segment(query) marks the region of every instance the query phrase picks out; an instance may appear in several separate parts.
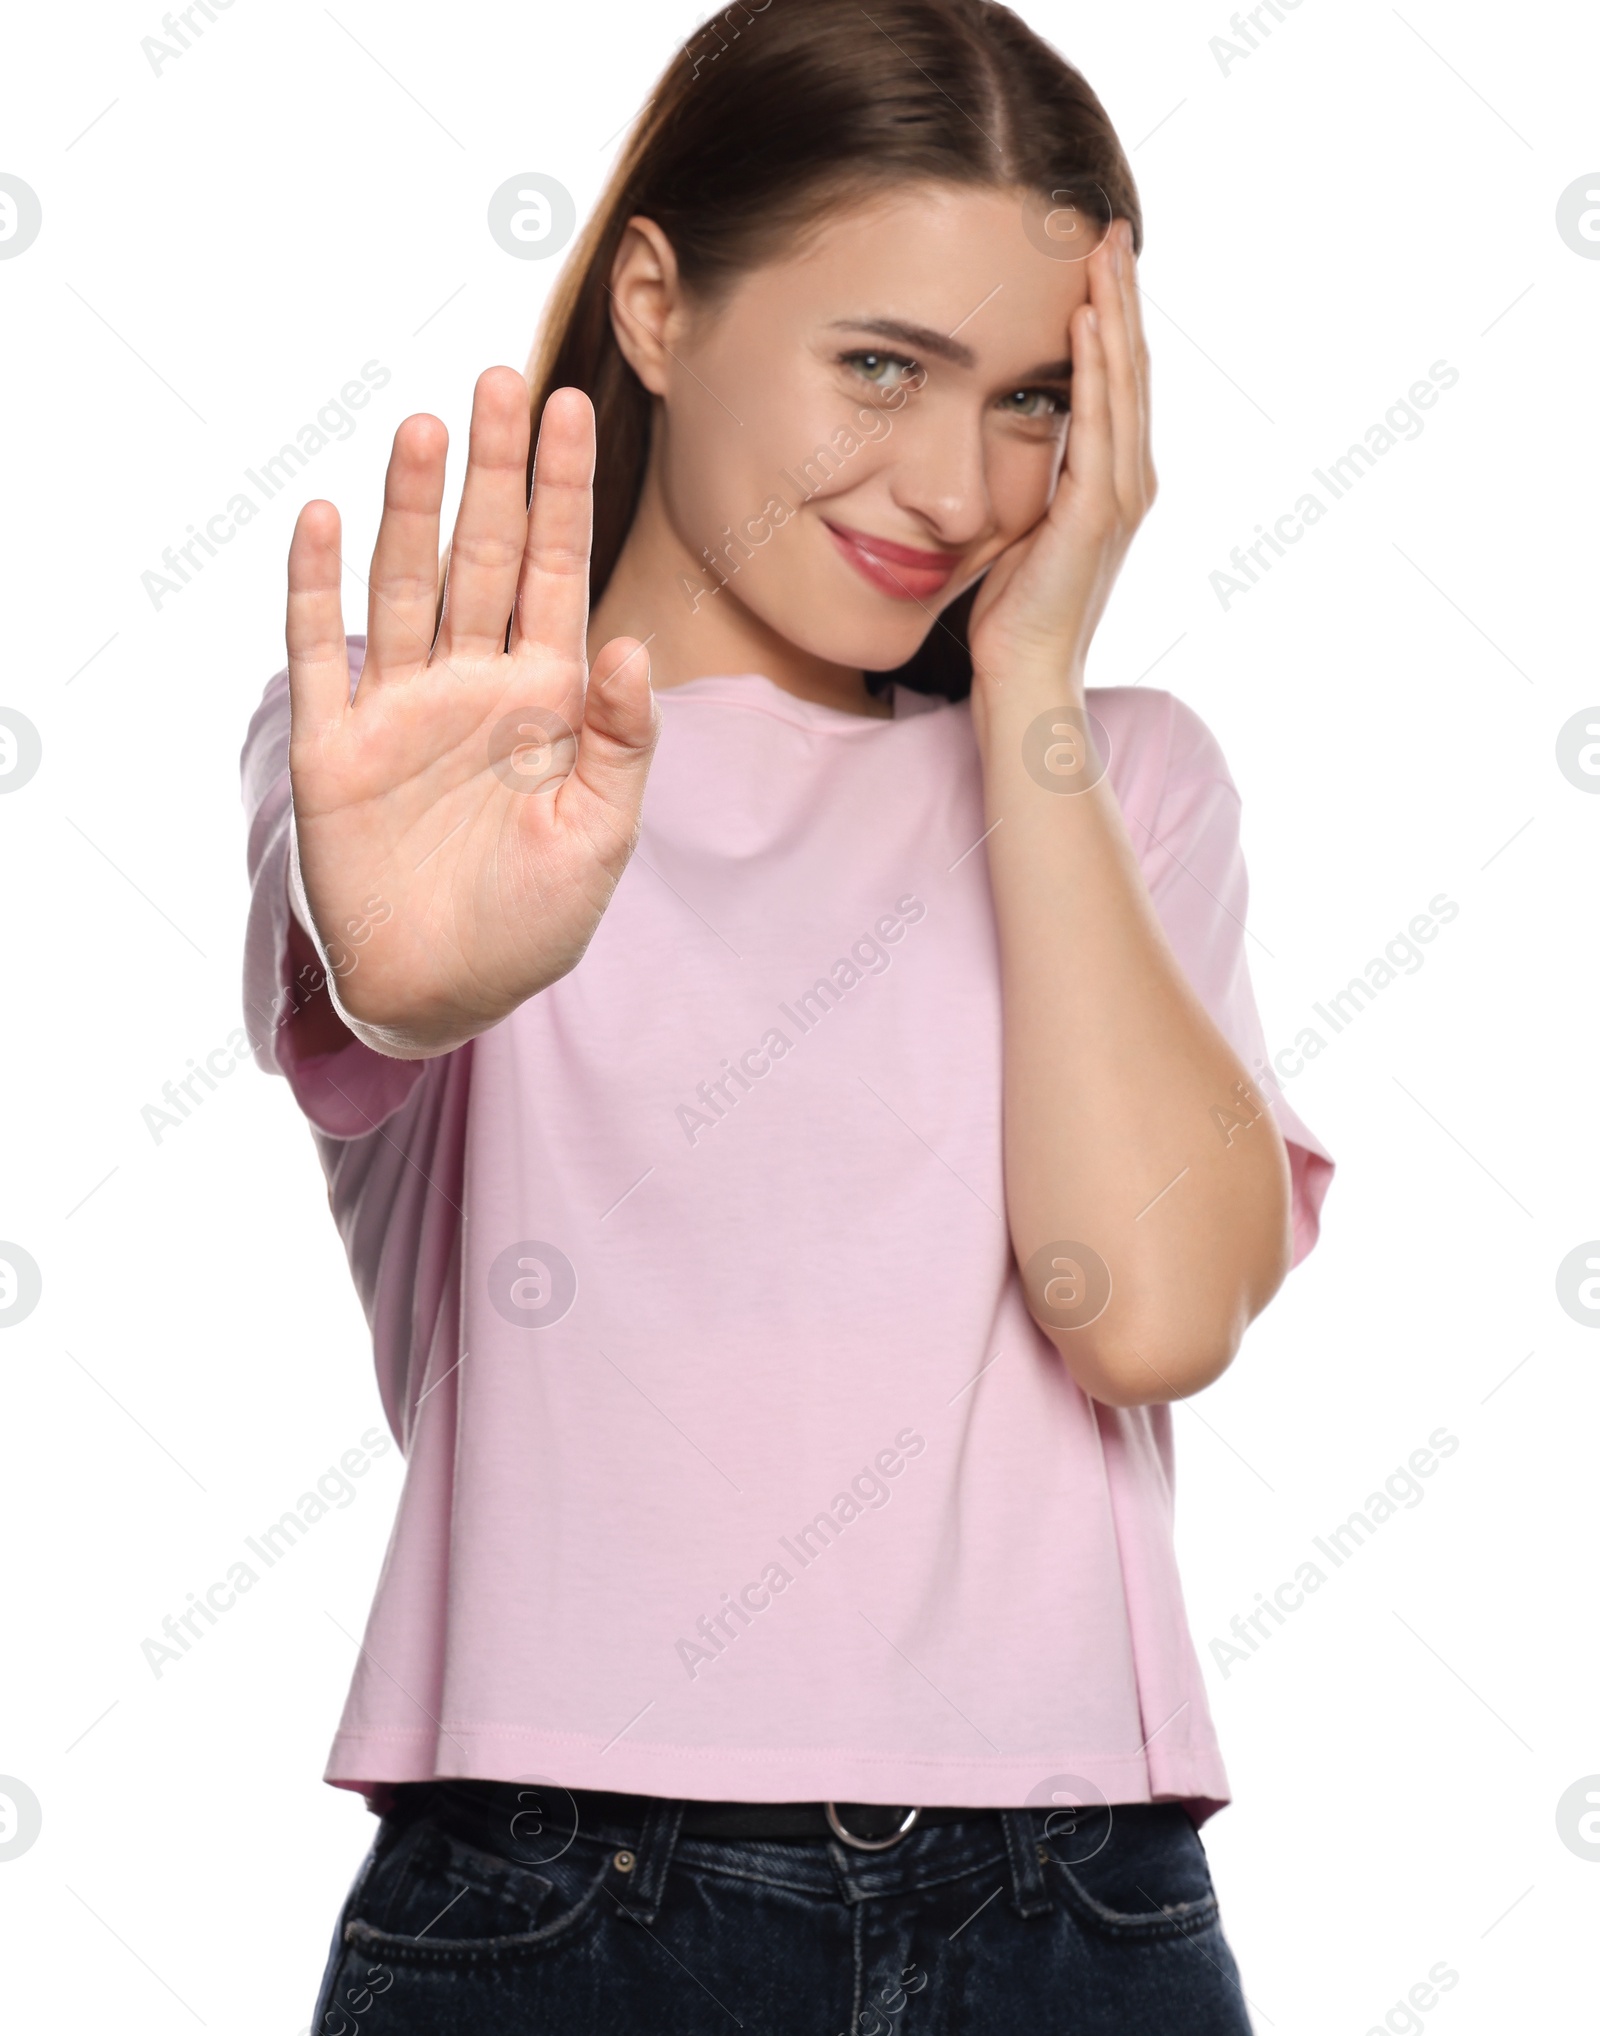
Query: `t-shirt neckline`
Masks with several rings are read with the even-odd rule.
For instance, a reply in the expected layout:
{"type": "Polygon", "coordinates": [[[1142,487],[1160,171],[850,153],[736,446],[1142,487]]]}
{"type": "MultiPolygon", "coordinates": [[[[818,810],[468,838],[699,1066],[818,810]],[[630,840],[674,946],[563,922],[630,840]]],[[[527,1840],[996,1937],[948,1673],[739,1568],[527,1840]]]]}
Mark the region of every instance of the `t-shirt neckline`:
{"type": "Polygon", "coordinates": [[[680,694],[703,699],[714,698],[785,712],[790,718],[813,725],[870,727],[904,719],[936,702],[892,681],[889,689],[892,711],[888,717],[871,716],[802,697],[786,690],[762,672],[704,675],[660,689],[659,698],[680,694]]]}

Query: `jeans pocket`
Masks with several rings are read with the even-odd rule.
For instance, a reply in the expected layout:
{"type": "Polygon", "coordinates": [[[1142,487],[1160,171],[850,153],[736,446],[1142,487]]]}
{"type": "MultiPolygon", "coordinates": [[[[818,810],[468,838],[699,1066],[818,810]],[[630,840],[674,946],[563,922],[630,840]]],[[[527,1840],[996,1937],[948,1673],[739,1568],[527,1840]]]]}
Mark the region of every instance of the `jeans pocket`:
{"type": "Polygon", "coordinates": [[[375,1866],[343,1930],[344,1944],[358,1972],[372,1966],[378,1976],[363,1982],[374,1993],[384,1990],[384,1974],[399,1969],[482,1966],[526,1959],[575,1942],[603,1919],[605,1887],[615,1851],[581,1839],[559,1858],[535,1868],[519,1865],[478,1849],[422,1816],[375,1866]]]}
{"type": "Polygon", "coordinates": [[[1147,1942],[1164,1938],[1191,1937],[1219,1924],[1219,1906],[1203,1844],[1192,1820],[1181,1803],[1111,1805],[1103,1831],[1080,1826],[1071,1845],[1060,1846],[1045,1828],[1041,1836],[1046,1880],[1083,1923],[1106,1937],[1147,1942]]]}

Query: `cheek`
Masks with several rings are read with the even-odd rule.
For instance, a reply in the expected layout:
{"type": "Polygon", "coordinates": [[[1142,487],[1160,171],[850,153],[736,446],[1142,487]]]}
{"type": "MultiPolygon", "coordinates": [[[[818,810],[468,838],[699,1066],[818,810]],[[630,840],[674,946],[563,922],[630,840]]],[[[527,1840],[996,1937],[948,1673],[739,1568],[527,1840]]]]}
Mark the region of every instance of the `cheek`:
{"type": "Polygon", "coordinates": [[[692,555],[723,547],[725,526],[737,530],[743,520],[757,512],[763,498],[745,464],[746,447],[741,443],[737,425],[710,406],[713,413],[678,419],[664,449],[662,483],[667,515],[673,528],[692,555]]]}
{"type": "Polygon", "coordinates": [[[664,449],[663,484],[672,521],[694,550],[717,541],[726,525],[738,532],[776,496],[792,505],[798,492],[793,477],[839,425],[841,406],[807,390],[746,375],[743,380],[724,372],[704,389],[691,388],[674,406],[664,449]]]}
{"type": "Polygon", "coordinates": [[[1064,444],[1064,432],[1057,432],[1051,439],[1027,442],[1010,439],[991,444],[987,461],[991,505],[1001,533],[1009,542],[1031,528],[1049,507],[1060,466],[1064,444]]]}

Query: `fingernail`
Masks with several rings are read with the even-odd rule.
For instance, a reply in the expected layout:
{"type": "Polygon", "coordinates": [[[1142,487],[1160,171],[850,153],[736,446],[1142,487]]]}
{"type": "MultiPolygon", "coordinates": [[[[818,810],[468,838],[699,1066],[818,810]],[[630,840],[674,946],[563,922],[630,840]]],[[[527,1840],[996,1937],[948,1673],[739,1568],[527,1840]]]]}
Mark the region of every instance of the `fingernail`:
{"type": "Polygon", "coordinates": [[[1091,304],[1087,311],[1087,323],[1090,330],[1098,335],[1099,329],[1099,322],[1097,310],[1091,304]]]}

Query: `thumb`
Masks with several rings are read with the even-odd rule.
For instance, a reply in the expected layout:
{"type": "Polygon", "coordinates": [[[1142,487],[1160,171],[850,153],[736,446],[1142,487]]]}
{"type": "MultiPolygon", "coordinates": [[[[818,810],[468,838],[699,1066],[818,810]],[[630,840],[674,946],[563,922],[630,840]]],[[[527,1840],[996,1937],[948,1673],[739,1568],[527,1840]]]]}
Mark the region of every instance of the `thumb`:
{"type": "Polygon", "coordinates": [[[650,663],[647,648],[633,637],[617,637],[605,644],[591,667],[574,767],[560,794],[563,803],[575,793],[626,818],[625,829],[630,834],[642,800],[644,785],[659,733],[660,717],[650,680],[650,663]]]}

